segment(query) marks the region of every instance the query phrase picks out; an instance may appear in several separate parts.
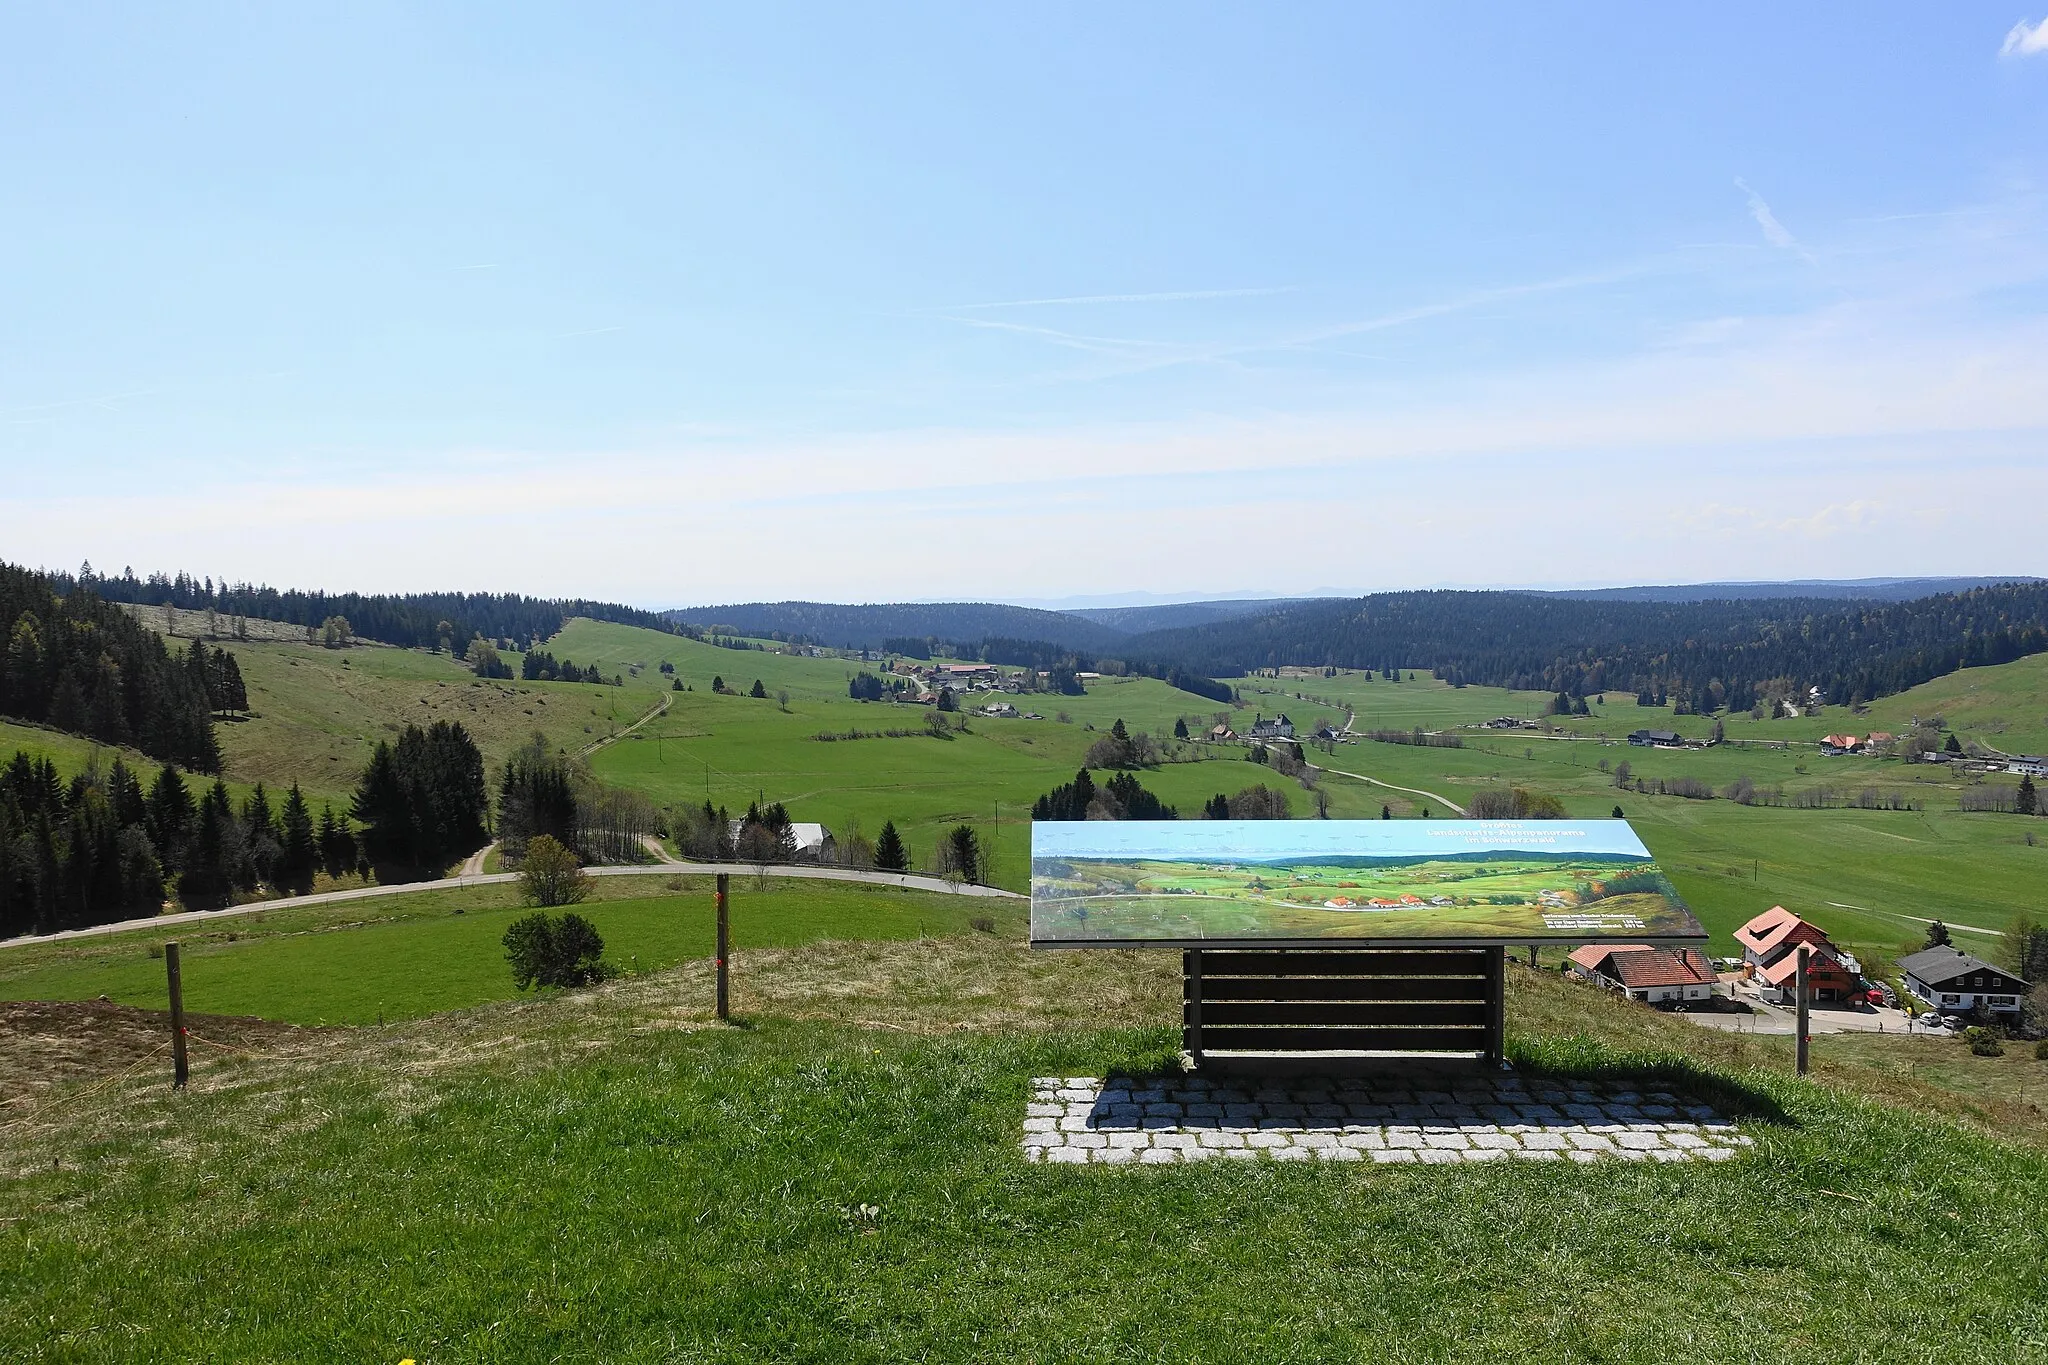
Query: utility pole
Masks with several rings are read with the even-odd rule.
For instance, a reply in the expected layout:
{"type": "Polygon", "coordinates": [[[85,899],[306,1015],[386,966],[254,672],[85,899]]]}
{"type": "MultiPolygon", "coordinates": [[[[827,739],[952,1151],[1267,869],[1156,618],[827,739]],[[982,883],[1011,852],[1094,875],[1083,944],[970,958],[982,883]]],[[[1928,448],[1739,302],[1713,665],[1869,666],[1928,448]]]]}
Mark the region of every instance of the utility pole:
{"type": "Polygon", "coordinates": [[[1809,978],[1812,945],[1801,943],[1797,949],[1796,986],[1796,1070],[1799,1075],[1806,1075],[1809,1067],[1809,1036],[1811,989],[1809,978]]]}
{"type": "Polygon", "coordinates": [[[165,944],[165,953],[170,1021],[173,1035],[174,1089],[186,1088],[189,1073],[186,1032],[182,995],[180,945],[174,941],[165,944]]]}
{"type": "Polygon", "coordinates": [[[729,875],[720,872],[715,881],[716,926],[715,933],[715,1015],[718,1020],[726,1021],[729,1017],[728,960],[729,938],[728,909],[729,875]]]}

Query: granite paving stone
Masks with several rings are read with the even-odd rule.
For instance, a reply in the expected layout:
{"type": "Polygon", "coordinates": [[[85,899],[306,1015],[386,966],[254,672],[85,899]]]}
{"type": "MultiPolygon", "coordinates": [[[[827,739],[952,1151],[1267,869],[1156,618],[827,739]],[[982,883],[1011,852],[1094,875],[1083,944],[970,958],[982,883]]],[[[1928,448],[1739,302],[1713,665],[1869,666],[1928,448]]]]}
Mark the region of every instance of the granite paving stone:
{"type": "Polygon", "coordinates": [[[1504,1160],[1678,1162],[1735,1160],[1755,1141],[1733,1121],[1689,1097],[1609,1083],[1565,1085],[1516,1077],[1461,1082],[1450,1088],[1349,1079],[1335,1082],[1306,1078],[1255,1085],[1227,1085],[1202,1076],[1133,1078],[1033,1077],[1020,1125],[1023,1158],[1041,1164],[1161,1165],[1210,1159],[1455,1164],[1504,1160]]]}

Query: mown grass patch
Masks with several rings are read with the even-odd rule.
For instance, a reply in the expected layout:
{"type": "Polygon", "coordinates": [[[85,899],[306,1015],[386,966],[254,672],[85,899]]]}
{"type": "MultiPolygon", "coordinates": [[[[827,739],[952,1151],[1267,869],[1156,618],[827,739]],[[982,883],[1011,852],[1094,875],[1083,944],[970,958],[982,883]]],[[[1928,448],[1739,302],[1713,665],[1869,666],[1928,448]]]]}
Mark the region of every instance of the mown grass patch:
{"type": "MultiPolygon", "coordinates": [[[[581,997],[486,1008],[440,1021],[333,1036],[326,1056],[222,1067],[182,1097],[151,1089],[38,1134],[33,1150],[0,1135],[14,1173],[0,1188],[0,1351],[25,1360],[801,1361],[1596,1360],[2025,1359],[2048,1348],[2039,1208],[2048,1191],[2045,1157],[1768,1070],[1735,1071],[1603,1035],[1604,1003],[1561,1041],[1518,1037],[1524,1064],[1600,1072],[1677,1066],[1759,1098],[1753,1155],[1719,1166],[1369,1168],[1218,1163],[1164,1169],[1066,1170],[1024,1165],[1015,1144],[1031,1075],[1096,1075],[1165,1063],[1177,1041],[1170,1025],[970,1031],[906,1030],[758,1014],[742,1028],[650,1027],[658,980],[581,997]]],[[[1076,965],[1078,990],[1113,963],[1107,953],[1076,965]]],[[[1646,1037],[1673,1026],[1644,1010],[1646,1037]]]]}
{"type": "MultiPolygon", "coordinates": [[[[146,1008],[168,1007],[161,943],[175,937],[183,946],[183,989],[187,1008],[216,1015],[250,1015],[299,1024],[361,1024],[412,1018],[516,996],[500,939],[520,909],[513,884],[282,911],[200,925],[14,948],[0,955],[0,1000],[85,1000],[99,997],[146,1008]]],[[[740,951],[832,939],[888,940],[973,932],[972,919],[991,916],[1010,932],[1020,932],[1021,912],[1009,905],[977,899],[854,884],[771,880],[763,891],[752,878],[735,878],[731,904],[732,943],[740,951]]],[[[627,971],[651,971],[712,954],[715,918],[709,877],[599,879],[596,900],[580,908],[605,938],[607,959],[627,971]]]]}

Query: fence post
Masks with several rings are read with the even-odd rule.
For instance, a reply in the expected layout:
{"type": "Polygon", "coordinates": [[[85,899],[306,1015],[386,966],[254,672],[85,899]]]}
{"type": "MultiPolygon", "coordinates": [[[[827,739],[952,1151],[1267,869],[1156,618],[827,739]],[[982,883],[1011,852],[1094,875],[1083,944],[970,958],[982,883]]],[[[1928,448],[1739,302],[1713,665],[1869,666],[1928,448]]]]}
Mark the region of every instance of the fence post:
{"type": "Polygon", "coordinates": [[[1184,1041],[1193,1063],[1198,1070],[1202,1065],[1204,1053],[1202,1034],[1203,979],[1202,974],[1202,952],[1198,949],[1184,950],[1184,970],[1186,1009],[1184,1041]]]}
{"type": "Polygon", "coordinates": [[[1796,988],[1796,1073],[1803,1076],[1809,1071],[1809,1033],[1811,990],[1809,979],[1811,951],[1811,945],[1802,943],[1797,947],[1796,988]]]}
{"type": "Polygon", "coordinates": [[[715,944],[715,1012],[717,1020],[726,1021],[729,1017],[728,964],[729,932],[728,909],[729,875],[721,873],[716,876],[715,887],[716,917],[715,944]]]}
{"type": "Polygon", "coordinates": [[[1504,1066],[1506,1061],[1504,1032],[1505,1006],[1505,975],[1506,945],[1494,945],[1484,949],[1486,962],[1487,998],[1486,1060],[1496,1066],[1504,1066]]]}
{"type": "Polygon", "coordinates": [[[180,944],[173,941],[165,944],[165,954],[170,1020],[173,1037],[174,1089],[186,1088],[189,1074],[186,1031],[182,995],[180,944]]]}

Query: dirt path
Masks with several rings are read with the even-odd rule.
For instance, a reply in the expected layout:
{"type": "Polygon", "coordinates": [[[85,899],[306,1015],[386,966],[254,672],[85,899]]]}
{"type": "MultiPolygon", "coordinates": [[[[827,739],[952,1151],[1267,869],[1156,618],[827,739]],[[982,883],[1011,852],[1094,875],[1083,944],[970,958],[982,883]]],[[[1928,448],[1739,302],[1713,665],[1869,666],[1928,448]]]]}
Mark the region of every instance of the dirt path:
{"type": "Polygon", "coordinates": [[[1465,813],[1462,806],[1434,792],[1398,786],[1359,774],[1332,768],[1321,768],[1320,771],[1347,777],[1390,790],[1427,797],[1449,808],[1455,815],[1462,817],[1465,813]]]}
{"type": "Polygon", "coordinates": [[[662,864],[666,866],[688,866],[685,862],[671,854],[657,835],[648,834],[640,836],[640,844],[662,864]]]}
{"type": "MultiPolygon", "coordinates": [[[[501,873],[459,876],[435,881],[375,886],[256,902],[216,911],[189,911],[53,933],[0,940],[0,949],[111,934],[141,929],[173,929],[185,925],[214,922],[245,915],[395,895],[439,891],[468,886],[501,885],[517,881],[518,873],[501,873]]],[[[959,883],[923,875],[816,866],[771,864],[765,869],[770,877],[853,882],[984,898],[1027,900],[1023,894],[1000,888],[959,883]]],[[[672,861],[651,866],[598,866],[585,869],[592,876],[756,875],[763,866],[751,863],[691,863],[672,861]]]]}
{"type": "Polygon", "coordinates": [[[577,751],[577,757],[587,757],[632,733],[669,710],[673,693],[664,691],[655,707],[625,728],[591,743],[577,751]]]}
{"type": "Polygon", "coordinates": [[[498,845],[494,842],[472,854],[463,864],[457,875],[461,877],[474,877],[483,875],[486,857],[498,845]]]}

